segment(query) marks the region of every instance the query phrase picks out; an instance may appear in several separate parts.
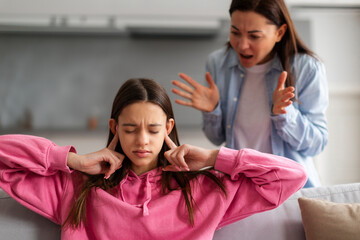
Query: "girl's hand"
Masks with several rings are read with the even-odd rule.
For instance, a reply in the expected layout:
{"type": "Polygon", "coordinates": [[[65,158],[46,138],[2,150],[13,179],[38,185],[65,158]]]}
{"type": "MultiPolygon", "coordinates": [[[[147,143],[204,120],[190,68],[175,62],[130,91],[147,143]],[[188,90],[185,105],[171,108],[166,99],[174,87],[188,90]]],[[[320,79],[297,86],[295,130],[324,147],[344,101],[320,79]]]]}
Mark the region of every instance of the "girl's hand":
{"type": "Polygon", "coordinates": [[[215,163],[219,150],[210,150],[201,148],[186,144],[177,147],[175,143],[166,135],[165,142],[170,148],[170,150],[166,151],[164,155],[171,165],[166,166],[163,170],[166,171],[196,171],[200,170],[205,167],[214,167],[215,163]]]}
{"type": "Polygon", "coordinates": [[[201,111],[208,112],[212,112],[218,104],[220,97],[218,89],[209,72],[206,72],[206,79],[210,87],[205,87],[198,83],[187,75],[182,73],[178,75],[187,82],[190,86],[187,85],[179,81],[175,80],[172,81],[172,84],[182,89],[183,91],[173,88],[172,92],[191,101],[186,101],[177,99],[175,102],[181,105],[188,106],[192,107],[201,111]]]}
{"type": "Polygon", "coordinates": [[[115,151],[115,148],[118,142],[118,137],[117,132],[108,147],[96,152],[83,155],[79,155],[75,153],[69,152],[67,160],[67,165],[71,168],[91,175],[104,174],[107,180],[115,171],[121,167],[125,156],[115,151]]]}
{"type": "Polygon", "coordinates": [[[295,96],[294,92],[295,88],[291,86],[292,87],[289,87],[285,88],[285,83],[287,75],[287,71],[283,71],[280,75],[279,77],[277,86],[273,94],[273,101],[272,114],[276,115],[281,114],[285,114],[286,112],[285,108],[288,106],[292,104],[292,102],[293,101],[289,100],[295,96]]]}

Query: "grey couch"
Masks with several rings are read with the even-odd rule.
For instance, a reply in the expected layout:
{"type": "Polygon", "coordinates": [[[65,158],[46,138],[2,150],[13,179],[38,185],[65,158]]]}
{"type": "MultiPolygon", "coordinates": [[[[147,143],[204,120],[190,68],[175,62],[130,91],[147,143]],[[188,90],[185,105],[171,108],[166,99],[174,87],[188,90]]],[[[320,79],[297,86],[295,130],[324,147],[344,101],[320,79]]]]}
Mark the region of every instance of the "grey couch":
{"type": "MultiPolygon", "coordinates": [[[[267,239],[268,240],[305,240],[305,235],[302,223],[301,215],[297,199],[300,197],[319,198],[335,202],[343,203],[352,202],[360,202],[360,183],[333,186],[303,189],[296,193],[276,209],[262,213],[256,214],[243,220],[224,227],[216,232],[214,238],[216,240],[230,240],[234,239],[251,240],[267,239]]],[[[23,239],[32,240],[50,240],[60,239],[60,231],[59,226],[25,208],[10,197],[0,189],[0,239],[13,240],[23,239]]]]}

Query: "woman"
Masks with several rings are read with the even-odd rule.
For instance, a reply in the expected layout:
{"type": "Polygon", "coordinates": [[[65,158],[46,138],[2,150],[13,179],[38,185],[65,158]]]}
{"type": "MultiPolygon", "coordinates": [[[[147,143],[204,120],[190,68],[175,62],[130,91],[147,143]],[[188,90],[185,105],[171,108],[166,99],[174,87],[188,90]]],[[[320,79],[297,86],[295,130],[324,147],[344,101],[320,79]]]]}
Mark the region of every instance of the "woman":
{"type": "Polygon", "coordinates": [[[203,112],[203,130],[210,141],[217,145],[226,142],[225,146],[233,149],[252,148],[260,151],[287,157],[300,163],[305,167],[309,177],[305,187],[320,186],[320,181],[313,163],[312,157],[320,153],[327,143],[327,125],[325,113],[328,103],[328,91],[324,65],[315,58],[313,53],[308,49],[298,36],[285,4],[283,0],[233,0],[230,7],[231,25],[228,45],[210,54],[207,64],[207,72],[206,77],[209,87],[202,86],[185,74],[179,74],[190,86],[178,81],[173,81],[174,85],[180,88],[171,90],[175,93],[189,100],[175,100],[181,105],[190,106],[203,112]]]}
{"type": "Polygon", "coordinates": [[[72,146],[60,147],[45,139],[33,136],[13,135],[0,136],[0,187],[25,206],[62,226],[62,239],[211,239],[216,229],[259,212],[275,208],[301,187],[307,179],[302,166],[295,162],[285,158],[248,149],[238,151],[225,148],[218,150],[208,150],[188,145],[177,147],[178,141],[171,103],[164,89],[153,81],[146,79],[131,79],[124,83],[115,97],[109,123],[109,138],[107,148],[85,155],[78,155],[72,146]],[[213,169],[203,170],[206,166],[213,169]]]}

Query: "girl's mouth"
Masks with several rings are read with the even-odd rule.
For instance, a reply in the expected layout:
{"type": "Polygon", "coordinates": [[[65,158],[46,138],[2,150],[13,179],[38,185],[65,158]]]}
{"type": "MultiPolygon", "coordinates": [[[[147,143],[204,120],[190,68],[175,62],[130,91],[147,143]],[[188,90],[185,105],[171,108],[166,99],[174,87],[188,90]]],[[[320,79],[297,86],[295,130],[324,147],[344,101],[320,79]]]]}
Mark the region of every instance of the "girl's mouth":
{"type": "Polygon", "coordinates": [[[145,150],[137,150],[133,151],[133,152],[137,157],[142,158],[149,156],[151,153],[151,151],[145,150]]]}

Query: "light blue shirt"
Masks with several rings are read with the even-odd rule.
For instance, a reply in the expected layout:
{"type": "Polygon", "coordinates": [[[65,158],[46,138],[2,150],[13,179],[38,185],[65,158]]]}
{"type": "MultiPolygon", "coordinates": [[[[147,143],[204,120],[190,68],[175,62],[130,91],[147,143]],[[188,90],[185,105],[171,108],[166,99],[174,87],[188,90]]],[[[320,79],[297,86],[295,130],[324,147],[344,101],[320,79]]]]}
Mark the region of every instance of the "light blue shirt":
{"type": "MultiPolygon", "coordinates": [[[[328,89],[325,68],[323,64],[316,59],[306,54],[299,54],[292,60],[292,68],[296,81],[295,90],[297,94],[297,101],[286,108],[287,114],[272,115],[271,120],[272,124],[271,137],[272,153],[277,155],[282,156],[295,160],[304,166],[308,175],[308,180],[305,187],[319,186],[320,182],[312,157],[322,152],[327,143],[328,134],[325,113],[328,103],[328,89]]],[[[222,145],[225,141],[225,147],[234,148],[234,138],[233,129],[239,97],[242,85],[245,78],[245,69],[241,64],[235,51],[231,47],[229,50],[225,47],[210,54],[206,66],[207,70],[213,78],[220,92],[220,100],[215,110],[209,113],[203,112],[203,130],[208,139],[216,145],[222,145]]],[[[277,85],[279,75],[283,70],[279,58],[276,56],[273,60],[270,68],[265,75],[267,94],[270,110],[273,103],[272,98],[273,93],[277,85]]],[[[254,93],[254,100],[256,100],[256,93],[254,93]]]]}

